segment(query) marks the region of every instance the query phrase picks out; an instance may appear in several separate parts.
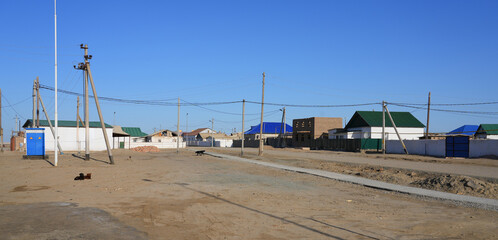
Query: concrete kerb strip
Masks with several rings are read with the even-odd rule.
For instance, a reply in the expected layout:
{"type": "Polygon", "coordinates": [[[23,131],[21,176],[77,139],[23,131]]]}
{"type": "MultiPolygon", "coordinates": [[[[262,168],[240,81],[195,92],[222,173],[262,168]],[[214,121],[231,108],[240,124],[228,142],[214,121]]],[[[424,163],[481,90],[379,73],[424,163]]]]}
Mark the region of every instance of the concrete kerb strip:
{"type": "Polygon", "coordinates": [[[421,196],[439,199],[454,201],[470,205],[476,207],[498,211],[498,200],[455,194],[424,189],[399,185],[387,183],[383,182],[354,176],[319,170],[296,167],[289,166],[260,161],[252,160],[244,158],[222,154],[205,152],[205,154],[221,158],[265,166],[285,170],[313,175],[327,178],[360,185],[373,188],[421,196]]]}

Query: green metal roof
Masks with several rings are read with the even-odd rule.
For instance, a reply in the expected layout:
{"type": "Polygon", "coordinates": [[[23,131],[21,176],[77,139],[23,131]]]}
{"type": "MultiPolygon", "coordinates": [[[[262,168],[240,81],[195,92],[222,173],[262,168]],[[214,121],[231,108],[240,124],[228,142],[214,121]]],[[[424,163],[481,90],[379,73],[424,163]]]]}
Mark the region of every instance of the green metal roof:
{"type": "Polygon", "coordinates": [[[477,134],[481,133],[485,133],[489,135],[498,135],[498,124],[481,124],[478,129],[476,133],[477,134]]]}
{"type": "Polygon", "coordinates": [[[132,137],[143,137],[147,136],[147,134],[141,131],[142,130],[138,127],[122,127],[122,130],[127,133],[132,137]]]}
{"type": "MultiPolygon", "coordinates": [[[[58,127],[76,127],[77,125],[76,121],[60,120],[58,120],[58,127]]],[[[90,121],[89,123],[89,127],[92,128],[100,128],[101,126],[100,121],[90,121]]],[[[27,128],[31,127],[32,123],[32,119],[28,119],[23,126],[23,128],[27,128]]],[[[46,126],[48,127],[49,125],[47,120],[39,120],[40,126],[46,126]]],[[[105,127],[108,128],[113,128],[111,125],[107,124],[105,124],[105,127]]],[[[55,121],[53,120],[51,120],[52,126],[55,126],[55,121]]],[[[84,127],[85,126],[80,123],[80,127],[84,127]]]]}
{"type": "MultiPolygon", "coordinates": [[[[382,112],[370,111],[356,111],[352,118],[348,123],[345,128],[347,129],[351,128],[364,127],[382,127],[382,112]]],[[[418,127],[422,128],[426,126],[423,124],[410,113],[408,112],[391,112],[391,115],[397,127],[418,127]]],[[[393,126],[386,112],[385,117],[386,127],[391,127],[393,126]]]]}

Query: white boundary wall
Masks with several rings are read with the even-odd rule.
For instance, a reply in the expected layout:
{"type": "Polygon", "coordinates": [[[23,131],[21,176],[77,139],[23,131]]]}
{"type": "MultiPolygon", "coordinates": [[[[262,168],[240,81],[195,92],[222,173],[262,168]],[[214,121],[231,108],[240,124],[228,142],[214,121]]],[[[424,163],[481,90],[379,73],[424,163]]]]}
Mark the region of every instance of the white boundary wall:
{"type": "MultiPolygon", "coordinates": [[[[441,157],[445,157],[445,140],[404,140],[404,143],[409,153],[415,155],[423,155],[441,157]]],[[[386,153],[404,154],[404,151],[400,141],[398,140],[386,140],[386,153]]]]}
{"type": "MultiPolygon", "coordinates": [[[[232,147],[233,145],[233,140],[231,139],[222,139],[218,140],[214,140],[213,146],[216,147],[232,147]]],[[[202,147],[211,147],[211,140],[206,140],[208,141],[192,141],[188,143],[188,146],[190,146],[197,147],[195,146],[202,147]]]]}
{"type": "MultiPolygon", "coordinates": [[[[131,142],[131,148],[142,146],[154,146],[161,149],[172,148],[177,148],[177,143],[175,142],[131,142]]],[[[185,142],[180,142],[179,148],[185,148],[186,146],[185,142]]],[[[127,145],[127,143],[126,142],[125,145],[125,149],[127,145]]]]}
{"type": "MultiPolygon", "coordinates": [[[[76,138],[76,134],[77,130],[75,127],[58,127],[59,142],[63,152],[68,151],[78,151],[78,143],[76,138]]],[[[107,150],[104,137],[101,128],[89,128],[90,147],[90,151],[98,151],[107,150]]],[[[39,127],[45,129],[45,151],[54,151],[54,139],[50,127],[39,127]]],[[[79,142],[81,151],[84,151],[85,147],[85,128],[80,126],[79,133],[79,142]]],[[[113,128],[106,128],[106,132],[112,149],[112,144],[113,136],[112,138],[113,128]]]]}
{"type": "Polygon", "coordinates": [[[488,155],[491,155],[498,156],[498,140],[486,139],[488,140],[470,140],[469,153],[469,157],[480,157],[488,155]]]}

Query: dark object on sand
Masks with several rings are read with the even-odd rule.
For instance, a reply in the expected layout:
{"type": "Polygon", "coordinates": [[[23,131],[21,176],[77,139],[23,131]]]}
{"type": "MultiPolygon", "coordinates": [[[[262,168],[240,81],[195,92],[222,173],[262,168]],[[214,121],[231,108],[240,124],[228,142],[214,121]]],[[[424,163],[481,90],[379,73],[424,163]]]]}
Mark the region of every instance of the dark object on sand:
{"type": "Polygon", "coordinates": [[[91,173],[87,173],[86,176],[82,173],[79,174],[79,175],[74,178],[74,180],[78,180],[91,179],[91,173]]]}
{"type": "Polygon", "coordinates": [[[205,152],[205,150],[201,150],[194,152],[198,155],[196,156],[202,156],[205,152]]]}

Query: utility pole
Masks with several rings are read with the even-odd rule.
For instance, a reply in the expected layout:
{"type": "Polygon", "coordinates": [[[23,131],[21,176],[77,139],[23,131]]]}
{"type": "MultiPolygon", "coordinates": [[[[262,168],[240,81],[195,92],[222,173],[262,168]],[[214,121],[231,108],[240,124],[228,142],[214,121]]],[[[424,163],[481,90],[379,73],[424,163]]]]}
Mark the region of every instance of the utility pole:
{"type": "Polygon", "coordinates": [[[18,124],[18,115],[16,115],[15,120],[16,118],[15,122],[16,120],[16,127],[14,132],[17,132],[18,134],[18,127],[19,129],[18,124]]]}
{"type": "Polygon", "coordinates": [[[79,130],[79,124],[80,122],[79,113],[80,99],[78,95],[77,97],[77,109],[76,120],[77,124],[76,129],[76,140],[78,152],[78,155],[80,152],[80,147],[79,130]]]}
{"type": "Polygon", "coordinates": [[[286,133],[286,109],[284,106],[283,111],[283,119],[284,127],[283,142],[283,146],[285,149],[286,145],[286,135],[285,137],[286,133]]]}
{"type": "Polygon", "coordinates": [[[35,127],[35,123],[36,107],[36,101],[35,99],[36,95],[35,97],[36,91],[36,80],[34,80],[33,83],[32,100],[33,105],[32,114],[32,122],[31,127],[33,128],[35,127]]]}
{"type": "Polygon", "coordinates": [[[431,94],[431,92],[429,92],[428,98],[428,102],[427,117],[426,135],[426,137],[424,138],[428,139],[429,137],[429,124],[430,110],[431,94]]]}
{"type": "Polygon", "coordinates": [[[259,149],[258,156],[262,156],[263,154],[263,136],[262,138],[263,130],[263,123],[264,105],[264,94],[265,78],[265,74],[263,71],[262,92],[262,96],[261,109],[261,113],[260,130],[259,149]]]}
{"type": "Polygon", "coordinates": [[[180,99],[178,96],[178,107],[177,124],[177,154],[179,153],[179,149],[180,141],[179,143],[180,137],[180,125],[179,127],[180,121],[180,99]]]}
{"type": "Polygon", "coordinates": [[[211,142],[211,147],[213,147],[214,143],[213,133],[214,131],[214,118],[212,118],[211,123],[212,123],[211,136],[212,141],[211,142]]]}
{"type": "Polygon", "coordinates": [[[188,113],[186,113],[186,128],[184,136],[187,137],[185,140],[186,146],[187,148],[188,143],[188,136],[186,135],[188,132],[188,113]]]}
{"type": "Polygon", "coordinates": [[[406,154],[409,154],[405,145],[402,139],[401,138],[396,126],[395,122],[394,122],[392,117],[387,107],[388,106],[384,106],[387,113],[390,119],[393,126],[398,137],[398,139],[399,139],[406,154]]]}
{"type": "MultiPolygon", "coordinates": [[[[88,161],[90,160],[90,151],[89,130],[89,97],[88,74],[86,70],[86,65],[84,64],[82,65],[84,72],[84,76],[85,106],[85,156],[85,160],[88,161]]],[[[84,47],[84,56],[88,56],[88,47],[86,44],[84,47]]]]}
{"type": "Polygon", "coordinates": [[[386,151],[385,142],[385,101],[382,101],[382,152],[384,155],[386,151]]]}
{"type": "Polygon", "coordinates": [[[39,112],[40,114],[39,109],[40,109],[39,102],[39,97],[38,99],[39,93],[39,79],[37,76],[36,81],[36,97],[37,95],[36,100],[36,126],[38,129],[40,125],[39,122],[39,112]]]}
{"type": "Polygon", "coordinates": [[[0,130],[1,144],[0,149],[1,147],[1,152],[4,152],[3,144],[4,146],[3,140],[3,136],[2,119],[2,114],[1,99],[2,99],[1,96],[1,87],[0,89],[0,130]]]}
{"type": "Polygon", "coordinates": [[[243,156],[244,152],[244,130],[245,114],[245,99],[243,99],[242,114],[242,139],[241,152],[241,156],[243,156]]]}

